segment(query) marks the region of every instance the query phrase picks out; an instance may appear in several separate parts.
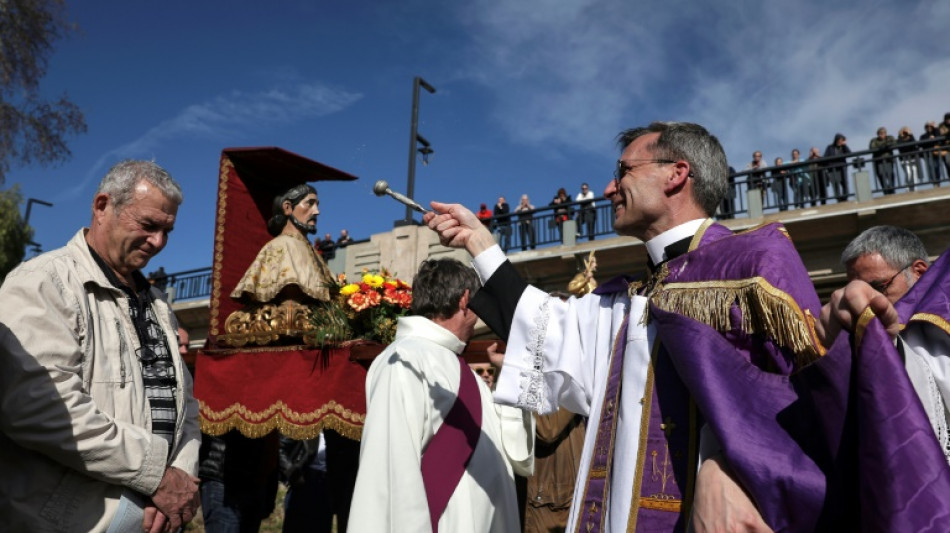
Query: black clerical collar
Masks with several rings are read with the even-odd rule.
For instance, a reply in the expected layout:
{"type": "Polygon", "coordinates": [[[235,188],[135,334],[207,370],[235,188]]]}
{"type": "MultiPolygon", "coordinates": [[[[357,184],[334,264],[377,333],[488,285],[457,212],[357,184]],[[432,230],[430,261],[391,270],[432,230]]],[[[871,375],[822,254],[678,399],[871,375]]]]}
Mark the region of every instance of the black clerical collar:
{"type": "Polygon", "coordinates": [[[664,247],[664,253],[665,259],[658,264],[654,264],[652,258],[648,256],[648,266],[652,272],[661,265],[688,252],[692,240],[695,236],[691,235],[689,236],[674,242],[664,247]]]}

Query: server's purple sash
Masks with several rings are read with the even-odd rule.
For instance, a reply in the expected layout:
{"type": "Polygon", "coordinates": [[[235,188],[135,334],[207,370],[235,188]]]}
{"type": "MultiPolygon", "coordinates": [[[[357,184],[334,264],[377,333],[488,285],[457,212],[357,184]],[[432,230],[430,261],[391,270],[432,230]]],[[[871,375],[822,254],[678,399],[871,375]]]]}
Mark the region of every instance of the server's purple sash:
{"type": "Polygon", "coordinates": [[[433,533],[438,533],[438,522],[467,467],[481,434],[482,414],[481,398],[475,376],[463,359],[459,356],[460,372],[459,395],[442,424],[430,441],[422,457],[421,466],[423,482],[429,507],[431,525],[433,533]]]}

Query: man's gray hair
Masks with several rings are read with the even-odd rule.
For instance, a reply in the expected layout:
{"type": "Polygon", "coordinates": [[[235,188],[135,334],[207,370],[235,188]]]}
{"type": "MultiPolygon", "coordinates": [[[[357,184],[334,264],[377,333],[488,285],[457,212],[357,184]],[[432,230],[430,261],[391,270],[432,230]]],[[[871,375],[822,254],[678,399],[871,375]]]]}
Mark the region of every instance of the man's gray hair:
{"type": "Polygon", "coordinates": [[[661,134],[650,148],[656,159],[685,160],[690,164],[694,188],[694,199],[709,217],[715,213],[728,188],[728,165],[726,156],[718,139],[701,126],[697,124],[681,122],[655,122],[646,127],[632,128],[618,134],[618,145],[622,151],[636,139],[644,135],[655,133],[661,134]]]}
{"type": "Polygon", "coordinates": [[[841,262],[846,268],[861,256],[878,253],[889,266],[895,269],[901,269],[919,259],[929,263],[928,255],[923,243],[914,233],[903,228],[887,225],[882,225],[869,228],[860,234],[847,245],[841,256],[841,262]]]}
{"type": "Polygon", "coordinates": [[[480,283],[475,271],[471,268],[454,259],[431,259],[423,261],[413,281],[412,287],[413,297],[409,315],[422,316],[429,319],[449,319],[458,309],[459,302],[467,289],[471,297],[479,289],[480,283]]]}
{"type": "Polygon", "coordinates": [[[167,171],[152,161],[136,160],[124,160],[113,166],[99,184],[96,194],[107,194],[110,198],[116,211],[120,211],[131,202],[136,186],[140,181],[144,180],[158,188],[168,200],[179,206],[183,201],[183,196],[180,185],[171,177],[167,171]]]}

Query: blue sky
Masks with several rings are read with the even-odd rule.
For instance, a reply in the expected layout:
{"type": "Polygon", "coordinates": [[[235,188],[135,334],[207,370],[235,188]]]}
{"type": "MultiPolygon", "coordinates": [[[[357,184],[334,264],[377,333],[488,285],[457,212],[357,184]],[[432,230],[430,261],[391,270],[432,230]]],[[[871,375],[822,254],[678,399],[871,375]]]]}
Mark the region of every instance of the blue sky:
{"type": "Polygon", "coordinates": [[[619,130],[661,119],[700,122],[721,138],[733,167],[744,168],[754,150],[762,150],[767,161],[813,145],[824,149],[838,130],[846,134],[853,150],[863,149],[881,124],[893,132],[908,124],[918,136],[927,120],[939,120],[950,108],[950,41],[946,38],[950,1],[865,2],[799,2],[642,0],[470,0],[464,3],[427,0],[375,1],[168,1],[160,3],[104,1],[68,2],[70,17],[81,29],[57,43],[41,88],[52,97],[65,92],[85,112],[89,133],[71,139],[72,159],[54,167],[16,167],[7,175],[7,186],[19,183],[25,196],[53,202],[55,207],[34,206],[30,221],[45,251],[62,245],[91,218],[89,207],[97,182],[113,163],[126,158],[155,159],[182,184],[186,197],[168,246],[147,268],[174,272],[211,265],[217,170],[220,153],[224,147],[278,146],[361,177],[357,182],[317,184],[321,200],[319,235],[347,228],[356,239],[387,231],[405,214],[401,204],[371,195],[374,181],[385,178],[396,191],[406,191],[413,76],[421,76],[438,90],[420,97],[419,131],[436,149],[429,165],[416,167],[416,199],[462,202],[472,208],[505,195],[512,204],[525,192],[537,206],[547,204],[559,186],[575,194],[584,180],[599,194],[608,181],[618,152],[613,141],[619,130]]]}

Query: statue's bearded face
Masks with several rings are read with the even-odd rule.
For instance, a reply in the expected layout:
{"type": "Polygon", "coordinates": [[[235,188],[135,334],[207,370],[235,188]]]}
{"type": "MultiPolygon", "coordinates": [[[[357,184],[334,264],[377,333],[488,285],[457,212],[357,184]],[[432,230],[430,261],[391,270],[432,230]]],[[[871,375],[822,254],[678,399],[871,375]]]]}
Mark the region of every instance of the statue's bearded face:
{"type": "Polygon", "coordinates": [[[302,200],[292,207],[289,201],[285,202],[284,206],[286,215],[290,218],[292,217],[296,222],[296,227],[306,227],[309,233],[314,233],[316,230],[316,224],[319,213],[319,201],[316,194],[310,193],[302,199],[302,200]]]}

